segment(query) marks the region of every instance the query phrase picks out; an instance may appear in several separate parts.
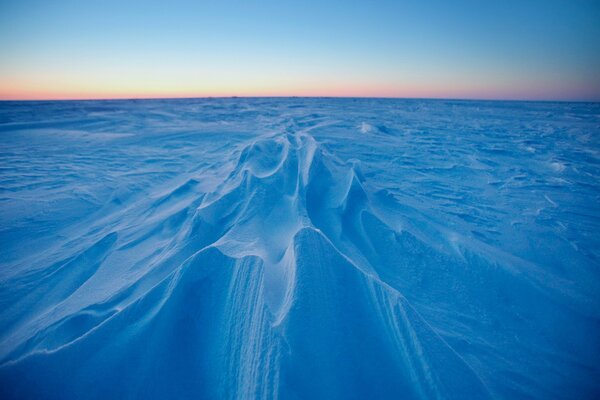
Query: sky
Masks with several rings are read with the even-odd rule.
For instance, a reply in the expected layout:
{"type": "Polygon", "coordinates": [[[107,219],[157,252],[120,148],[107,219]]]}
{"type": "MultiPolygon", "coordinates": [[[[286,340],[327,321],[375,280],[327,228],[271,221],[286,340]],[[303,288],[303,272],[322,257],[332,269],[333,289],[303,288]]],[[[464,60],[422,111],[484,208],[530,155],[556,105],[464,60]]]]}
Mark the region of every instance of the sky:
{"type": "Polygon", "coordinates": [[[444,1],[350,1],[236,1],[14,0],[0,0],[0,99],[69,99],[239,96],[337,96],[600,101],[600,0],[444,1]]]}

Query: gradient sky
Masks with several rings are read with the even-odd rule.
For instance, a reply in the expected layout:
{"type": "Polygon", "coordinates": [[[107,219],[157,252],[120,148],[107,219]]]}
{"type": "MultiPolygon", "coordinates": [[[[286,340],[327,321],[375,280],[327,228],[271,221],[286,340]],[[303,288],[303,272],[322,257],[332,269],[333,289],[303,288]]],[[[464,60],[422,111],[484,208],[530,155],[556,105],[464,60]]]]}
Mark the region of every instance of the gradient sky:
{"type": "Polygon", "coordinates": [[[563,0],[481,1],[294,1],[174,1],[0,0],[0,99],[126,98],[137,97],[264,96],[278,95],[471,98],[497,99],[600,100],[600,1],[563,0]]]}

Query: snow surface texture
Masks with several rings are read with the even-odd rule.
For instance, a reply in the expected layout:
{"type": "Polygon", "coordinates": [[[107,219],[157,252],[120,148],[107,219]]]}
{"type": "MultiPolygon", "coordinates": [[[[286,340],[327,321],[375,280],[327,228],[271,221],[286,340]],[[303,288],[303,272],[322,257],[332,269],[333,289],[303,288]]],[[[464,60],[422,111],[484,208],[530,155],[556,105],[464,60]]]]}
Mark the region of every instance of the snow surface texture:
{"type": "Polygon", "coordinates": [[[592,398],[600,394],[600,104],[292,98],[0,103],[0,397],[41,399],[180,398],[324,399],[411,398],[592,398]]]}

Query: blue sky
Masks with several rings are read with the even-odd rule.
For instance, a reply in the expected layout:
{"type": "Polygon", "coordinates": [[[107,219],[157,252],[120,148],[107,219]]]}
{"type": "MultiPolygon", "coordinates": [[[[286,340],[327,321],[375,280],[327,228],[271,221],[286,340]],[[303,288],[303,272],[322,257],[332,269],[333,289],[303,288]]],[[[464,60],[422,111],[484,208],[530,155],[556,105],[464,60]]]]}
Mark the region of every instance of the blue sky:
{"type": "Polygon", "coordinates": [[[600,100],[600,1],[372,1],[366,2],[332,1],[328,2],[238,1],[32,1],[0,1],[0,98],[182,97],[220,95],[301,95],[600,100]]]}

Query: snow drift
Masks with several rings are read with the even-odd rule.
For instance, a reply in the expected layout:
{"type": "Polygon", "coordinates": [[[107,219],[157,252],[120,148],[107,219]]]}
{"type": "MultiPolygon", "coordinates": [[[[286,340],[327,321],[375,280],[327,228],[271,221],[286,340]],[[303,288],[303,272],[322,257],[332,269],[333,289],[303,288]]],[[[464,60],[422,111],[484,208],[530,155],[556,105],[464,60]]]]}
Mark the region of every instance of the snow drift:
{"type": "Polygon", "coordinates": [[[2,269],[0,273],[0,393],[3,398],[299,398],[590,398],[597,394],[600,323],[598,261],[598,166],[600,162],[598,105],[307,99],[207,99],[129,102],[6,103],[1,105],[2,269]],[[532,113],[543,122],[523,127],[517,123],[532,113]],[[558,149],[547,147],[560,134],[558,149]]]}

